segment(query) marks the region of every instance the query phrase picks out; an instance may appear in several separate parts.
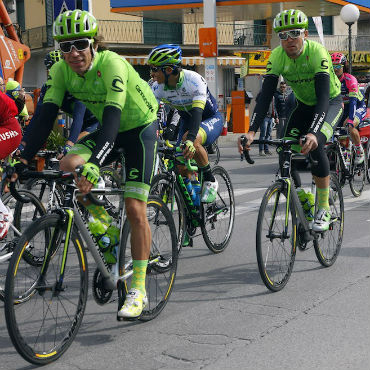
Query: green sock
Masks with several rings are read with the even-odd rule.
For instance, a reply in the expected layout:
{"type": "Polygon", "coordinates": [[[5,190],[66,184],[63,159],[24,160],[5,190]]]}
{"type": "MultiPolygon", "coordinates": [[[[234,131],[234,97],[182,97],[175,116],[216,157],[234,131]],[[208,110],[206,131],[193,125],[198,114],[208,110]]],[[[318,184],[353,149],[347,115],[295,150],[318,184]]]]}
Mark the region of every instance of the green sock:
{"type": "Polygon", "coordinates": [[[318,188],[317,186],[316,191],[317,191],[318,207],[319,209],[323,209],[330,210],[329,199],[329,187],[327,188],[318,188]]]}
{"type": "Polygon", "coordinates": [[[134,288],[140,290],[144,295],[146,291],[145,284],[146,272],[148,261],[149,260],[133,260],[133,275],[131,284],[131,288],[134,288]]]}
{"type": "Polygon", "coordinates": [[[86,208],[94,219],[98,220],[107,225],[111,224],[112,223],[112,219],[107,212],[103,206],[99,206],[94,204],[89,204],[91,205],[86,206],[86,208]]]}

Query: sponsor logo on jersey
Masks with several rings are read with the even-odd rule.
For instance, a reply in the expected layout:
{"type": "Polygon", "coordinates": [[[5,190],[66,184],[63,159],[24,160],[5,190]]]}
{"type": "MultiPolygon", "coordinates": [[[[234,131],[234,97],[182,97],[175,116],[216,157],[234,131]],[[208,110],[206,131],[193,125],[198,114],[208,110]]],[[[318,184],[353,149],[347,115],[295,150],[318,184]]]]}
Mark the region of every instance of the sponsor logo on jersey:
{"type": "Polygon", "coordinates": [[[10,130],[12,131],[8,131],[2,134],[0,134],[0,141],[4,141],[10,139],[14,137],[16,137],[20,134],[16,131],[10,130]]]}
{"type": "Polygon", "coordinates": [[[112,90],[116,92],[123,92],[123,87],[124,83],[121,77],[119,76],[113,76],[115,77],[112,82],[112,90]]]}
{"type": "Polygon", "coordinates": [[[137,86],[135,87],[138,93],[139,93],[143,100],[146,105],[151,112],[154,113],[154,109],[152,103],[151,105],[151,101],[150,103],[147,98],[144,94],[139,85],[135,85],[137,86]]]}
{"type": "Polygon", "coordinates": [[[138,176],[139,170],[135,168],[133,168],[129,171],[128,178],[133,180],[138,178],[138,176]]]}

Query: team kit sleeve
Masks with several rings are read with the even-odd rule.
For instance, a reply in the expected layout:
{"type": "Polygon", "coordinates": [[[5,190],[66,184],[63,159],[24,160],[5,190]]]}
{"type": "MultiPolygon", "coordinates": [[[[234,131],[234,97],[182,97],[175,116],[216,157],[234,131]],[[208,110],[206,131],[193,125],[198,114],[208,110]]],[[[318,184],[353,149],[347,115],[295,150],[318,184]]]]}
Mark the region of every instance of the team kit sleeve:
{"type": "Polygon", "coordinates": [[[118,56],[115,58],[110,58],[105,64],[101,74],[104,76],[104,82],[107,93],[102,118],[102,125],[89,161],[100,166],[102,165],[105,159],[112,149],[120,126],[121,113],[126,101],[128,82],[128,70],[122,58],[118,56]]]}
{"type": "Polygon", "coordinates": [[[307,133],[312,133],[317,136],[325,122],[326,115],[329,107],[330,93],[330,78],[336,78],[335,75],[330,76],[330,69],[333,70],[330,56],[326,49],[320,45],[320,47],[315,49],[315,50],[311,55],[312,64],[315,75],[314,76],[314,81],[315,91],[317,102],[315,106],[314,111],[313,120],[309,129],[307,133]]]}
{"type": "Polygon", "coordinates": [[[32,130],[28,130],[27,135],[27,144],[23,153],[22,157],[28,161],[32,159],[39,149],[43,146],[53,127],[54,122],[57,116],[59,108],[62,103],[65,92],[65,82],[66,80],[63,68],[68,66],[64,63],[56,63],[50,70],[46,85],[47,90],[44,97],[43,104],[40,109],[40,114],[35,122],[32,130]]]}
{"type": "Polygon", "coordinates": [[[207,84],[202,76],[198,75],[196,81],[195,79],[192,83],[193,88],[191,92],[193,97],[192,100],[192,107],[190,112],[192,119],[188,122],[190,122],[189,128],[187,136],[187,140],[194,142],[198,133],[207,99],[207,84]]]}

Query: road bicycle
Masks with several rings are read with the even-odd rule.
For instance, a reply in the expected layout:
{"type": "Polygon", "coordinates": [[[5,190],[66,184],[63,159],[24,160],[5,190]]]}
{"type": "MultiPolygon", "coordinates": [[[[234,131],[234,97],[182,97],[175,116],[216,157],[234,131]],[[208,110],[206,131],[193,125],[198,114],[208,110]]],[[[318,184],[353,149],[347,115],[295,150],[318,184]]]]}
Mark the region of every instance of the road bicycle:
{"type": "Polygon", "coordinates": [[[365,159],[363,163],[356,165],[355,162],[355,148],[350,139],[348,132],[344,129],[339,129],[334,132],[332,142],[328,143],[326,147],[326,151],[329,161],[331,170],[337,175],[340,185],[343,187],[348,180],[352,194],[356,197],[359,197],[364,189],[367,170],[367,159],[365,159]],[[345,142],[345,146],[343,146],[342,142],[345,142]]]}
{"type": "MultiPolygon", "coordinates": [[[[26,360],[33,364],[44,365],[56,360],[66,351],[73,341],[82,322],[86,305],[88,290],[88,263],[85,250],[87,247],[97,266],[92,279],[93,298],[100,305],[116,301],[112,297],[114,291],[118,291],[118,308],[122,306],[129,288],[133,272],[130,242],[130,226],[125,216],[123,196],[125,190],[120,188],[93,189],[88,199],[100,205],[111,196],[120,200],[115,204],[118,217],[114,222],[120,230],[120,242],[115,251],[117,263],[112,265],[107,263],[97,241],[88,228],[89,221],[82,205],[78,200],[81,195],[75,185],[72,174],[56,171],[28,172],[23,176],[40,178],[62,184],[65,190],[63,205],[32,223],[24,232],[17,242],[10,262],[6,280],[5,297],[5,313],[7,328],[11,339],[18,353],[26,360]],[[29,263],[26,252],[30,245],[44,255],[41,265],[34,265],[29,263]],[[101,200],[95,197],[103,196],[101,200]]],[[[138,319],[144,321],[152,320],[163,310],[170,296],[174,283],[177,265],[176,231],[171,214],[160,198],[150,196],[147,205],[147,215],[151,230],[152,241],[146,276],[146,290],[149,302],[138,319]]],[[[11,190],[15,197],[21,198],[12,185],[11,190]]]]}
{"type": "MultiPolygon", "coordinates": [[[[293,269],[297,246],[304,250],[309,242],[313,242],[315,253],[321,265],[328,267],[334,264],[339,254],[343,238],[344,216],[344,207],[342,191],[335,173],[330,175],[329,201],[331,216],[330,225],[327,231],[318,233],[313,231],[311,226],[307,220],[295,186],[291,176],[292,145],[299,145],[299,140],[281,139],[273,140],[254,140],[252,144],[266,144],[276,146],[277,150],[282,152],[282,158],[276,178],[273,184],[269,186],[264,195],[259,209],[256,232],[256,249],[258,266],[260,275],[266,287],[274,292],[283,289],[290,277],[293,269]]],[[[313,187],[312,192],[316,193],[313,187]]],[[[315,200],[315,210],[317,205],[315,200]]]]}
{"type": "Polygon", "coordinates": [[[358,127],[361,143],[365,151],[365,161],[367,161],[366,165],[367,169],[366,174],[367,180],[370,184],[370,118],[365,118],[360,124],[358,127]]]}
{"type": "Polygon", "coordinates": [[[220,150],[218,145],[217,140],[216,141],[209,145],[204,147],[206,150],[208,155],[209,161],[213,166],[215,166],[219,163],[220,159],[220,150]]]}
{"type": "MultiPolygon", "coordinates": [[[[152,181],[151,188],[151,194],[158,195],[167,205],[174,217],[177,232],[178,242],[178,249],[181,250],[186,231],[190,238],[190,245],[192,245],[192,238],[194,238],[199,227],[200,227],[203,238],[208,248],[214,253],[219,253],[225,250],[230,241],[234,225],[235,209],[235,204],[233,188],[230,178],[227,172],[223,167],[218,166],[212,167],[212,173],[218,182],[219,187],[215,201],[211,203],[200,203],[200,206],[195,205],[188,191],[177,166],[180,164],[177,159],[176,152],[182,152],[181,147],[168,147],[164,146],[159,148],[159,151],[168,162],[168,170],[155,176],[152,181]]],[[[189,171],[193,172],[193,176],[198,175],[201,190],[203,182],[203,176],[202,171],[198,172],[198,168],[187,161],[187,166],[189,171]]]]}
{"type": "MultiPolygon", "coordinates": [[[[9,208],[13,216],[13,220],[10,225],[7,235],[2,239],[0,241],[0,300],[4,301],[4,293],[6,273],[8,268],[8,263],[13,253],[14,248],[18,240],[22,233],[36,218],[40,217],[46,213],[46,211],[42,204],[33,193],[23,189],[19,190],[23,200],[21,201],[15,199],[10,192],[4,193],[5,184],[8,170],[11,166],[9,162],[5,161],[1,170],[3,171],[1,185],[2,203],[9,208]]],[[[39,263],[42,256],[36,254],[31,244],[27,250],[27,254],[32,257],[33,263],[39,263]]]]}

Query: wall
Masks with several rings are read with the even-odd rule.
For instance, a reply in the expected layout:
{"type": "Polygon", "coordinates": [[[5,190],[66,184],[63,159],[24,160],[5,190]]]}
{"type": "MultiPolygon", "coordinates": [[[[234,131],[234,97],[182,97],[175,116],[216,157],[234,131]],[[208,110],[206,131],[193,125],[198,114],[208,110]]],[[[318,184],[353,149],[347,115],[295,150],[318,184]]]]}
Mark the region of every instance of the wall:
{"type": "Polygon", "coordinates": [[[32,90],[35,88],[40,88],[45,83],[47,75],[46,74],[46,69],[44,66],[44,58],[47,52],[43,51],[44,52],[34,52],[31,54],[31,58],[25,65],[23,80],[23,87],[28,91],[32,90]]]}
{"type": "Polygon", "coordinates": [[[25,12],[25,23],[26,29],[29,29],[41,26],[45,26],[46,24],[45,5],[45,1],[43,0],[26,0],[25,2],[24,0],[25,12]]]}
{"type": "Polygon", "coordinates": [[[124,14],[114,13],[110,11],[110,0],[93,0],[91,1],[92,7],[92,12],[97,19],[104,20],[124,20],[141,21],[142,17],[133,16],[124,14]]]}

